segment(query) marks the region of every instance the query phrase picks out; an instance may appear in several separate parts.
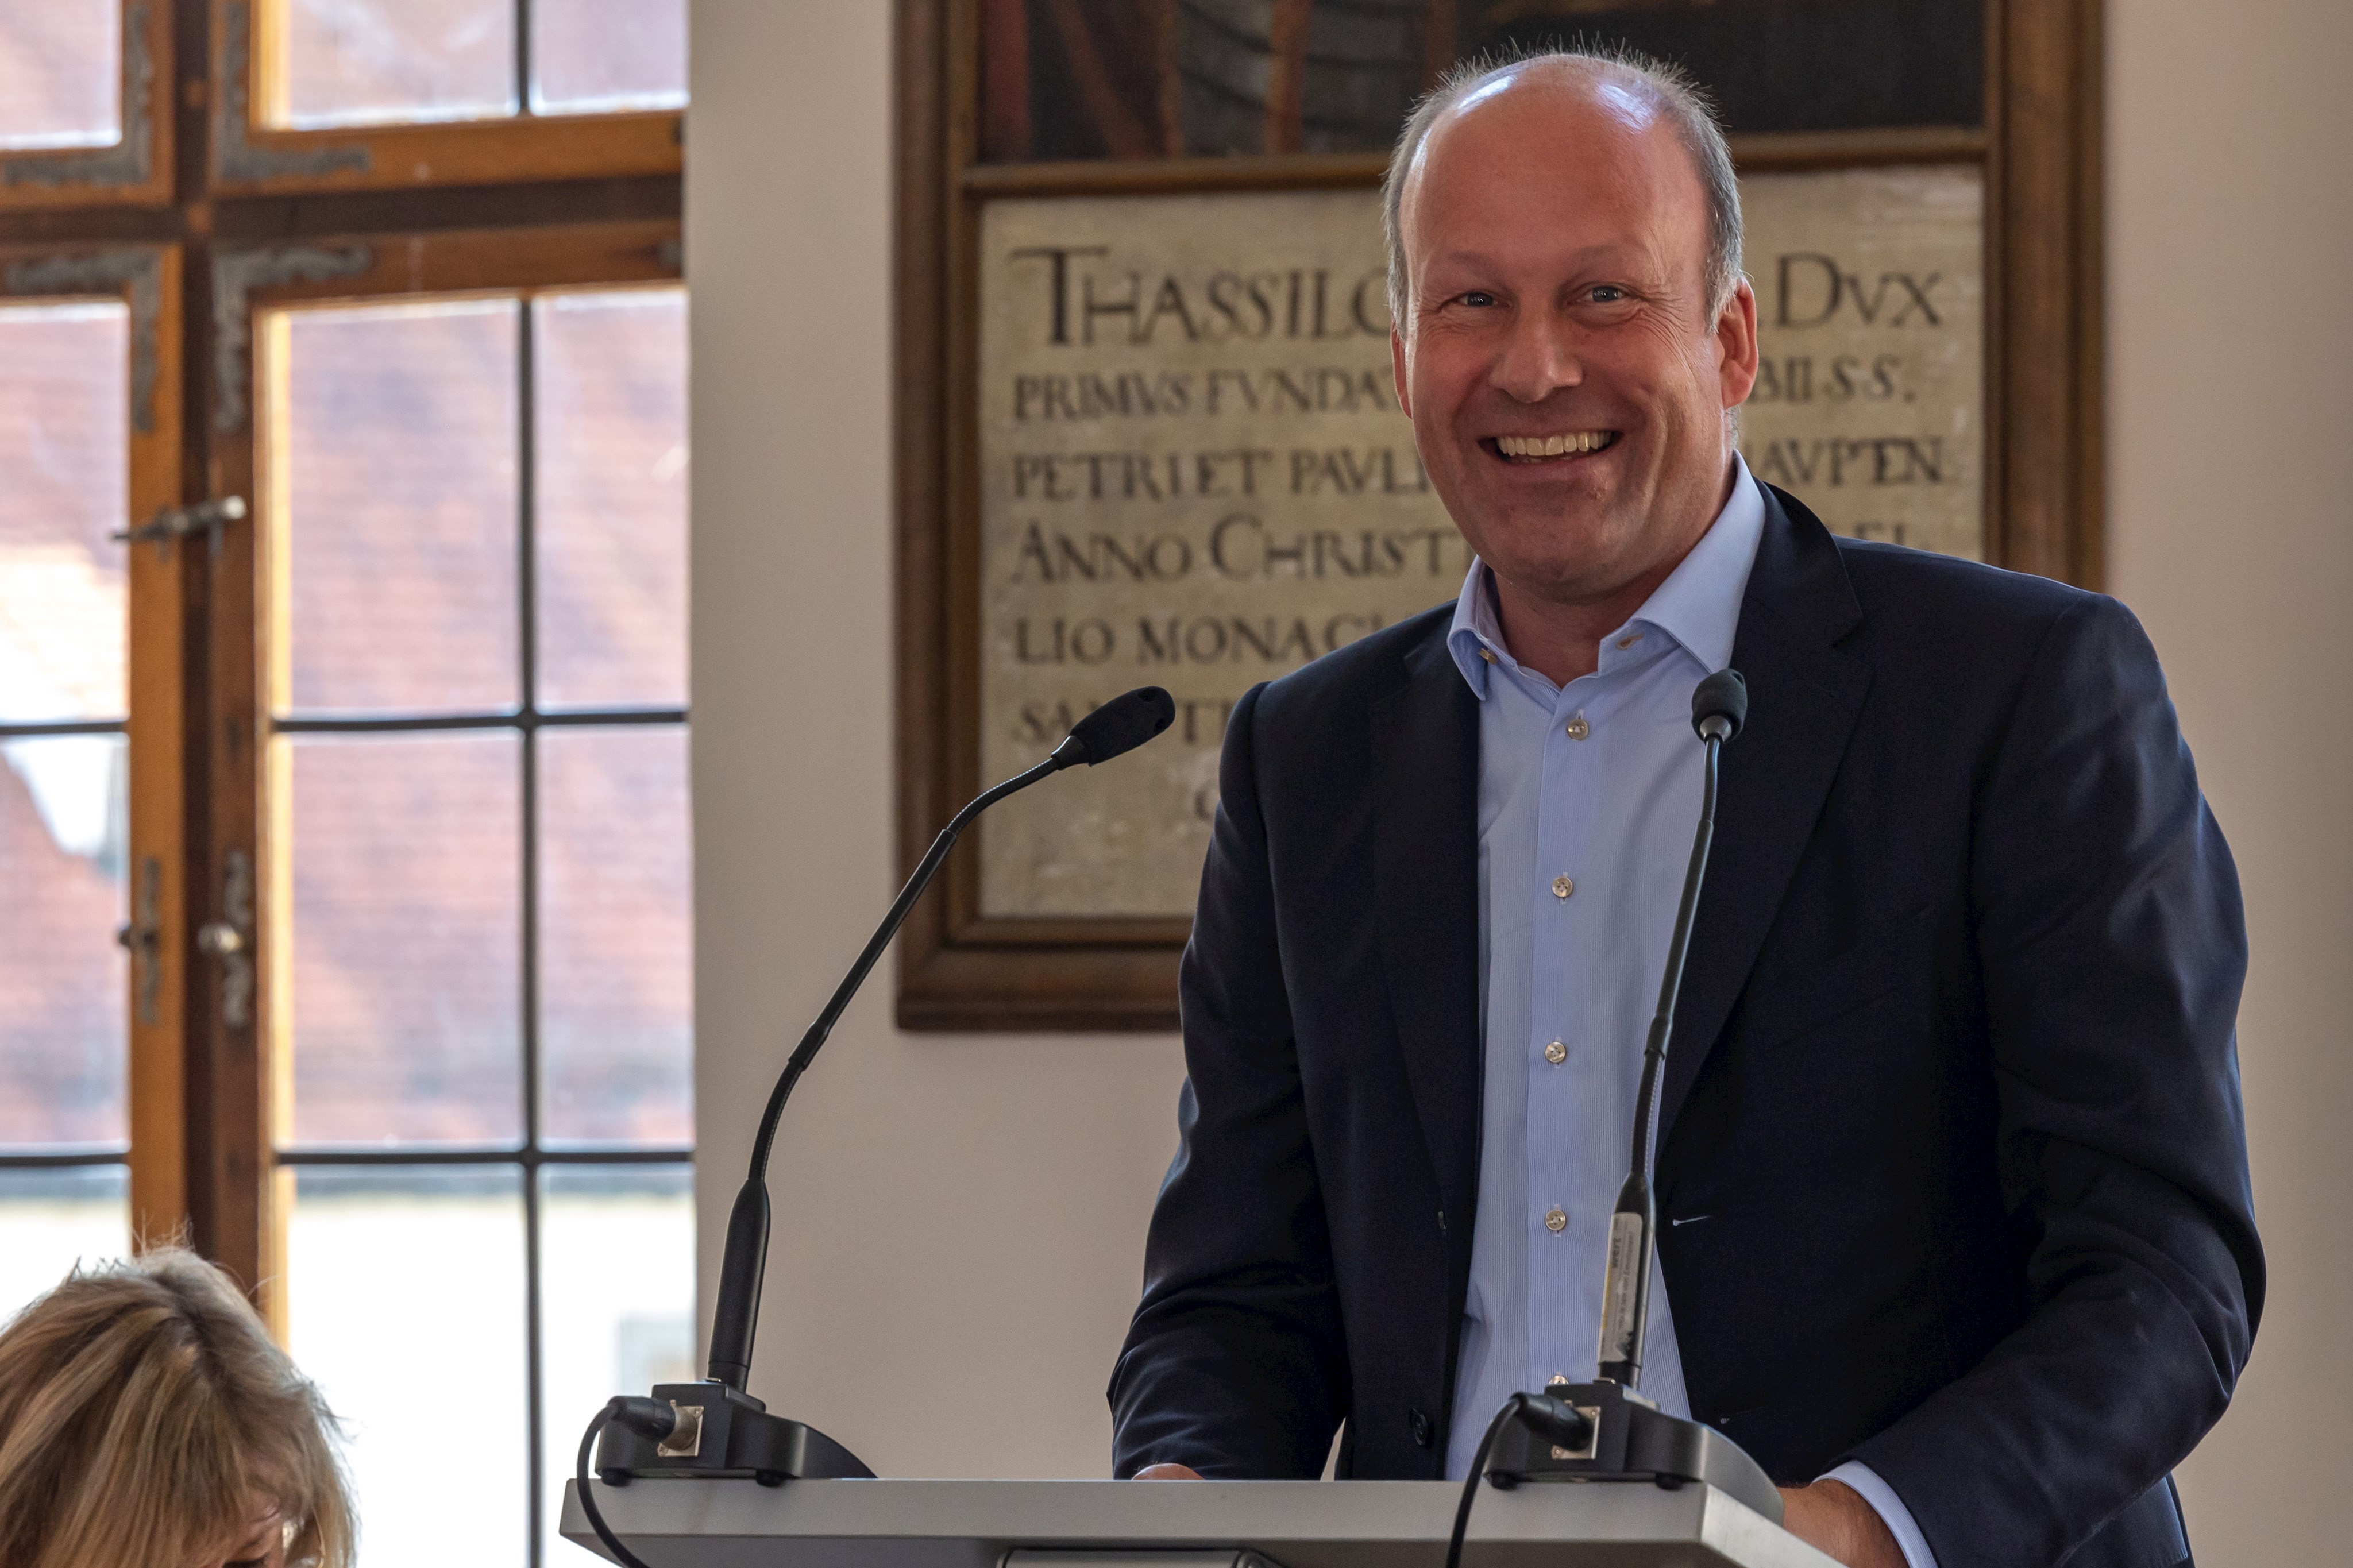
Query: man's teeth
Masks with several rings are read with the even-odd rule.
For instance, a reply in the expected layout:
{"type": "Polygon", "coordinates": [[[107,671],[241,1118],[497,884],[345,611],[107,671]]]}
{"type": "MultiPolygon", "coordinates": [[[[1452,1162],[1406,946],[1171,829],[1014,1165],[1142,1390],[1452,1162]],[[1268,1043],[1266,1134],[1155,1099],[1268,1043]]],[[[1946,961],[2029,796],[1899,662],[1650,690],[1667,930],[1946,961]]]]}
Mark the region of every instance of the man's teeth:
{"type": "Polygon", "coordinates": [[[1543,437],[1504,436],[1497,437],[1498,449],[1503,456],[1509,458],[1530,458],[1574,455],[1599,450],[1609,443],[1612,433],[1605,431],[1588,431],[1543,437]]]}

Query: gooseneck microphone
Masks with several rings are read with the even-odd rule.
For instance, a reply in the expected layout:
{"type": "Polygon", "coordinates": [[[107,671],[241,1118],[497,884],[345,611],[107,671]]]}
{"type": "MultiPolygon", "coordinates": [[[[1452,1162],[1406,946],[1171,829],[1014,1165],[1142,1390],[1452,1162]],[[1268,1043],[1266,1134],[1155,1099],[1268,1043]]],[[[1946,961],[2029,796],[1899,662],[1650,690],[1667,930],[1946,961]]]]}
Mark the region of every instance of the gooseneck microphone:
{"type": "Polygon", "coordinates": [[[1611,1219],[1595,1378],[1583,1385],[1558,1380],[1541,1394],[1514,1394],[1493,1422],[1467,1479],[1456,1531],[1459,1542],[1478,1479],[1506,1489],[1525,1481],[1647,1480],[1670,1489],[1695,1481],[1712,1485],[1778,1524],[1782,1520],[1782,1499],[1763,1469],[1725,1435],[1688,1419],[1669,1415],[1638,1392],[1655,1244],[1654,1131],[1659,1091],[1697,906],[1714,835],[1722,745],[1738,733],[1746,719],[1747,692],[1739,672],[1725,668],[1701,680],[1693,694],[1693,722],[1704,749],[1702,805],[1644,1055],[1632,1134],[1630,1170],[1611,1219]],[[1583,1421],[1573,1428],[1558,1415],[1564,1407],[1583,1421]]]}
{"type": "Polygon", "coordinates": [[[966,826],[990,806],[1060,770],[1080,763],[1095,765],[1117,757],[1166,731],[1175,717],[1174,700],[1164,689],[1149,686],[1127,692],[1085,716],[1045,761],[983,793],[956,814],[936,837],[870,940],[791,1056],[772,1090],[755,1138],[748,1174],[732,1207],[716,1298],[707,1378],[740,1391],[748,1378],[770,1219],[765,1177],[778,1122],[789,1096],[839,1018],[966,826]]]}
{"type": "Polygon", "coordinates": [[[1648,1032],[1633,1128],[1630,1171],[1618,1196],[1609,1232],[1598,1353],[1598,1375],[1630,1391],[1638,1388],[1646,1336],[1650,1279],[1655,1249],[1654,1131],[1658,1089],[1668,1049],[1694,919],[1714,835],[1722,744],[1736,735],[1746,721],[1747,698],[1744,677],[1728,668],[1703,679],[1693,693],[1693,722],[1705,748],[1702,806],[1663,972],[1657,1008],[1648,1032]]]}
{"type": "Polygon", "coordinates": [[[733,1201],[725,1237],[705,1381],[657,1386],[650,1397],[617,1397],[601,1409],[582,1439],[575,1478],[584,1511],[598,1537],[624,1565],[638,1562],[604,1524],[589,1482],[592,1450],[596,1474],[609,1486],[642,1477],[748,1477],[771,1487],[791,1479],[871,1478],[872,1472],[855,1456],[811,1426],[774,1415],[746,1392],[771,1217],[765,1178],[781,1116],[794,1088],[965,829],[987,808],[1066,767],[1106,763],[1166,731],[1175,718],[1174,700],[1164,689],[1148,686],[1129,691],[1087,714],[1043,762],[981,794],[958,812],[938,834],[857,958],[787,1060],[765,1105],[744,1184],[733,1201]]]}

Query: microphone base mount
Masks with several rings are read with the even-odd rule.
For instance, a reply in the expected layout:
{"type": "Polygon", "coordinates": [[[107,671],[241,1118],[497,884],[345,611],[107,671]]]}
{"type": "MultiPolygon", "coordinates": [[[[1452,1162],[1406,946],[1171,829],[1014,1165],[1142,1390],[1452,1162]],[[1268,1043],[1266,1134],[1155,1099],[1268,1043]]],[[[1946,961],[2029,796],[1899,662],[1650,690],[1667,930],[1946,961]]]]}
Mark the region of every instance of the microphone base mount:
{"type": "Polygon", "coordinates": [[[1577,1408],[1592,1425],[1587,1447],[1569,1451],[1513,1422],[1499,1436],[1486,1473],[1491,1483],[1507,1489],[1522,1482],[1643,1480],[1672,1489],[1690,1482],[1710,1484],[1778,1525],[1784,1516],[1781,1496],[1763,1468],[1726,1436],[1699,1423],[1668,1415],[1651,1402],[1610,1381],[1550,1386],[1544,1392],[1577,1408]]]}
{"type": "Polygon", "coordinates": [[[670,1404],[678,1420],[670,1436],[657,1440],[615,1422],[607,1426],[599,1438],[594,1464],[597,1476],[608,1486],[622,1486],[634,1479],[745,1478],[772,1488],[790,1479],[873,1479],[873,1472],[846,1448],[818,1430],[801,1422],[768,1413],[762,1402],[719,1381],[655,1385],[653,1398],[670,1404]]]}

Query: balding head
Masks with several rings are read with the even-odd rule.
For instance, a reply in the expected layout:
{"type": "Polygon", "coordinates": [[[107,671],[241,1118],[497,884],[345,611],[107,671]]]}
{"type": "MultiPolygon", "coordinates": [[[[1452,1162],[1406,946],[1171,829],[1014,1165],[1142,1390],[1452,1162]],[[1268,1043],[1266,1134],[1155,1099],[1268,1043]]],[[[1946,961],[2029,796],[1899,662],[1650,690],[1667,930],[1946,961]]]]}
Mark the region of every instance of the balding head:
{"type": "Polygon", "coordinates": [[[1632,613],[1706,530],[1731,491],[1736,407],[1753,388],[1757,365],[1753,293],[1738,274],[1738,210],[1728,159],[1694,90],[1667,73],[1589,56],[1550,56],[1461,74],[1413,118],[1392,166],[1389,198],[1396,384],[1431,484],[1496,581],[1506,635],[1547,619],[1558,634],[1556,683],[1592,666],[1597,637],[1632,613]]]}
{"type": "Polygon", "coordinates": [[[1719,310],[1742,269],[1742,219],[1737,182],[1727,144],[1703,89],[1681,68],[1630,51],[1563,51],[1497,58],[1480,57],[1456,64],[1419,104],[1401,132],[1384,181],[1384,219],[1389,311],[1402,330],[1409,321],[1409,264],[1402,232],[1406,192],[1434,129],[1453,111],[1514,87],[1574,94],[1629,123],[1662,122],[1680,142],[1699,182],[1705,211],[1704,251],[1700,263],[1703,287],[1710,310],[1719,310]]]}

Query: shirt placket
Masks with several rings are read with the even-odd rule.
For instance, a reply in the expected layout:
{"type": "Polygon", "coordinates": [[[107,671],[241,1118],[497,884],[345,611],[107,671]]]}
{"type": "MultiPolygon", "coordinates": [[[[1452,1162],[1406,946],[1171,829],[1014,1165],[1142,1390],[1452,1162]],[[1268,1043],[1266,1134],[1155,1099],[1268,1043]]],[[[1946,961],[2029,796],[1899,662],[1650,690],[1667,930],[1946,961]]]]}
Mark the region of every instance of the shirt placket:
{"type": "Polygon", "coordinates": [[[1598,1256],[1597,1220],[1578,1184],[1579,1152],[1575,1144],[1579,1108],[1592,1092],[1596,1061],[1589,1038],[1596,987],[1590,941],[1579,939],[1591,920],[1605,918],[1590,889],[1579,889],[1595,848],[1591,838],[1601,759],[1589,718],[1603,696],[1601,676],[1582,678],[1554,694],[1544,753],[1535,844],[1529,1033],[1524,1046],[1527,1085],[1529,1384],[1539,1388],[1554,1375],[1584,1376],[1573,1352],[1587,1316],[1578,1290],[1587,1253],[1598,1256]]]}

